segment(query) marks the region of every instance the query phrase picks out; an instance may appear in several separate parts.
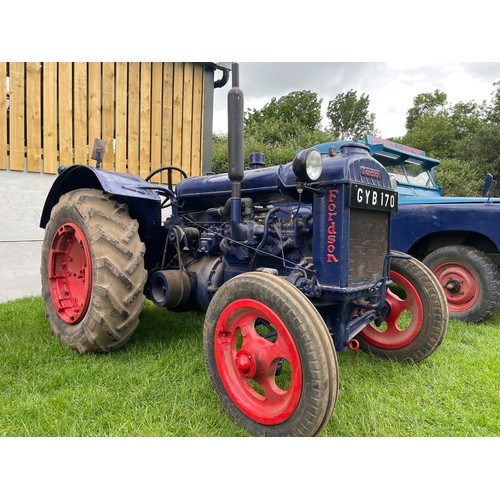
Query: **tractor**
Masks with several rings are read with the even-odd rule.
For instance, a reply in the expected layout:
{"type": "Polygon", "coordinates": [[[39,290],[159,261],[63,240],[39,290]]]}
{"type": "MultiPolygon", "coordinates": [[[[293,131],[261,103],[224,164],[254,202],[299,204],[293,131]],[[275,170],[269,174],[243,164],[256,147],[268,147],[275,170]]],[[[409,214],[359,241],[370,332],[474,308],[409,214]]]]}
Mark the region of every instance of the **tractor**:
{"type": "Polygon", "coordinates": [[[324,428],[334,411],[338,394],[337,353],[360,348],[373,355],[415,364],[433,353],[442,342],[448,326],[448,311],[444,293],[435,276],[418,260],[390,249],[391,215],[397,210],[398,197],[385,168],[370,155],[367,147],[358,143],[345,143],[337,154],[325,158],[314,148],[301,151],[289,164],[245,169],[243,140],[244,97],[239,85],[239,67],[232,65],[232,86],[228,93],[228,173],[189,177],[177,166],[161,166],[145,178],[101,169],[102,146],[95,148],[96,166],[76,165],[61,169],[45,201],[40,224],[45,230],[41,262],[42,295],[49,324],[54,335],[78,353],[108,353],[122,347],[136,330],[146,298],[156,305],[178,313],[193,308],[204,309],[203,348],[207,374],[223,408],[233,420],[254,436],[315,436],[324,428]],[[168,182],[153,183],[150,179],[162,172],[168,175],[168,182]],[[174,185],[172,173],[185,177],[174,185]]]}

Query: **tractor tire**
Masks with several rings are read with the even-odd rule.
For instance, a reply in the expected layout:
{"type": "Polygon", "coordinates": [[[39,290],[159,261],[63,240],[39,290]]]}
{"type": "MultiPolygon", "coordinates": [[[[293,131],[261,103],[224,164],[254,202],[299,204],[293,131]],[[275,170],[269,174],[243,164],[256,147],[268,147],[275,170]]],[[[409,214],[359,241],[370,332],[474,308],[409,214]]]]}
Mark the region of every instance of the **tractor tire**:
{"type": "Polygon", "coordinates": [[[233,420],[254,436],[313,436],[319,433],[328,422],[335,407],[338,391],[338,364],[333,342],[325,323],[312,303],[294,286],[279,277],[257,272],[249,272],[237,276],[228,281],[216,292],[207,309],[204,328],[204,354],[207,371],[213,387],[223,407],[233,420]]]}
{"type": "Polygon", "coordinates": [[[41,266],[42,293],[47,317],[54,335],[69,347],[81,353],[107,353],[123,346],[138,326],[140,314],[144,306],[145,298],[142,292],[148,275],[144,267],[145,246],[140,240],[138,232],[139,223],[130,217],[127,206],[116,201],[113,197],[95,189],[80,189],[64,194],[53,208],[46,229],[42,247],[41,266]]]}
{"type": "Polygon", "coordinates": [[[386,302],[390,309],[380,328],[371,323],[356,337],[362,349],[377,356],[404,362],[415,363],[423,360],[435,351],[443,341],[448,325],[449,315],[445,297],[442,288],[436,278],[426,266],[413,257],[409,259],[395,258],[391,259],[390,276],[393,283],[387,291],[386,296],[386,302]]]}
{"type": "Polygon", "coordinates": [[[444,291],[448,305],[450,317],[472,323],[479,323],[488,318],[500,308],[500,271],[496,264],[483,252],[473,247],[458,245],[439,248],[427,255],[423,261],[436,276],[444,291]]]}

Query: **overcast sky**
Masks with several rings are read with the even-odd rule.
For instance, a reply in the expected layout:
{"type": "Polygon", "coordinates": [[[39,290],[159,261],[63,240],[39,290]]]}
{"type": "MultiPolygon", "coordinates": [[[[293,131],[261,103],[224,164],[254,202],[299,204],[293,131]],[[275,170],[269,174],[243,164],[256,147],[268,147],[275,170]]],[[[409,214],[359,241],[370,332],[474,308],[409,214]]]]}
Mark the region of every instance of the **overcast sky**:
{"type": "MultiPolygon", "coordinates": [[[[326,125],[326,109],[329,101],[339,94],[352,89],[357,91],[358,97],[365,92],[370,98],[370,111],[376,114],[376,127],[382,137],[400,137],[406,133],[405,124],[407,110],[413,105],[413,98],[424,92],[432,92],[437,89],[445,92],[450,103],[475,101],[479,104],[484,100],[489,100],[494,89],[493,82],[500,80],[500,62],[458,63],[454,62],[425,64],[362,62],[240,62],[240,86],[244,93],[245,109],[260,109],[274,97],[278,98],[294,91],[307,90],[315,92],[322,101],[322,114],[326,125]]],[[[227,94],[231,85],[231,80],[222,89],[215,89],[214,106],[214,132],[227,132],[227,94]]],[[[222,73],[216,72],[215,79],[219,78],[222,73]]]]}

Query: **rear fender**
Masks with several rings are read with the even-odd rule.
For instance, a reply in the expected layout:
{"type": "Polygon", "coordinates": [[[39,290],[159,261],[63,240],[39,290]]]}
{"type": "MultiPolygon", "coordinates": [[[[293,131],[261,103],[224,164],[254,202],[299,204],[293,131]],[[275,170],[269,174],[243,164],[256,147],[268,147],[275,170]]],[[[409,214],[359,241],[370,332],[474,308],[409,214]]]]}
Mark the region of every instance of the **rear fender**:
{"type": "Polygon", "coordinates": [[[106,193],[111,194],[120,202],[128,205],[130,215],[139,221],[139,232],[141,239],[146,245],[146,268],[151,269],[159,259],[166,233],[161,224],[161,200],[158,194],[151,188],[151,184],[136,176],[98,169],[84,165],[74,165],[61,172],[54,182],[47,196],[42,212],[40,223],[40,227],[45,228],[49,220],[52,208],[56,205],[63,194],[77,189],[88,188],[100,189],[106,193]]]}

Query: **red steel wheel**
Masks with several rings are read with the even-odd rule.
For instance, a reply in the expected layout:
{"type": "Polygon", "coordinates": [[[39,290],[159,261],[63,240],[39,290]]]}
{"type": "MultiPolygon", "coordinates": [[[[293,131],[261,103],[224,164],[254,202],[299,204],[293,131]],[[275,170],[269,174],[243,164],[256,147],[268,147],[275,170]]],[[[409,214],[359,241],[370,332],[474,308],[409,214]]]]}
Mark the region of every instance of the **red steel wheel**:
{"type": "Polygon", "coordinates": [[[480,323],[492,315],[500,308],[500,271],[495,262],[484,252],[476,248],[464,245],[451,245],[436,249],[426,256],[422,262],[435,274],[443,289],[448,305],[450,317],[456,319],[473,323],[480,323]]]}
{"type": "Polygon", "coordinates": [[[388,314],[379,329],[372,324],[367,326],[357,337],[362,349],[378,356],[406,362],[419,362],[434,352],[442,342],[446,333],[449,318],[447,304],[442,288],[434,275],[426,266],[416,259],[412,258],[395,258],[391,259],[390,277],[394,281],[386,295],[386,302],[388,306],[388,314]]]}
{"type": "Polygon", "coordinates": [[[460,312],[465,311],[474,306],[479,296],[480,286],[478,280],[473,272],[467,266],[452,262],[446,262],[432,269],[442,286],[448,303],[449,310],[455,312],[460,312]]]}
{"type": "Polygon", "coordinates": [[[50,248],[48,274],[50,293],[58,315],[64,321],[69,324],[78,323],[86,314],[90,301],[92,289],[92,269],[90,249],[84,233],[78,225],[72,222],[65,222],[56,232],[50,248]]]}
{"type": "Polygon", "coordinates": [[[267,425],[274,425],[284,422],[294,411],[300,398],[302,390],[302,371],[298,352],[290,332],[281,319],[268,307],[259,301],[248,299],[241,299],[233,302],[225,308],[216,326],[214,350],[217,367],[223,384],[230,397],[244,414],[256,422],[267,425]],[[285,389],[278,387],[276,379],[277,366],[284,360],[290,365],[291,371],[289,383],[285,389]],[[266,338],[257,330],[262,327],[263,320],[271,326],[270,337],[266,338]]]}
{"type": "Polygon", "coordinates": [[[308,299],[295,287],[280,277],[258,272],[248,272],[234,277],[221,286],[209,304],[205,319],[203,347],[207,371],[213,387],[223,407],[234,421],[255,436],[315,436],[328,423],[335,406],[338,391],[337,358],[330,334],[320,314],[308,299]]]}
{"type": "Polygon", "coordinates": [[[393,282],[386,295],[386,301],[389,306],[389,312],[382,327],[378,328],[374,325],[368,325],[363,331],[361,335],[364,339],[376,346],[386,349],[399,349],[411,343],[417,336],[422,328],[424,311],[421,299],[415,288],[408,279],[395,271],[391,271],[390,275],[393,282]]]}
{"type": "Polygon", "coordinates": [[[53,334],[69,347],[77,350],[81,353],[94,352],[105,353],[118,349],[126,343],[138,325],[145,298],[143,292],[147,276],[144,266],[145,245],[140,240],[138,222],[130,216],[127,205],[120,203],[111,196],[95,189],[80,189],[63,194],[52,209],[50,219],[45,228],[45,235],[41,251],[41,283],[46,315],[53,334]]]}

